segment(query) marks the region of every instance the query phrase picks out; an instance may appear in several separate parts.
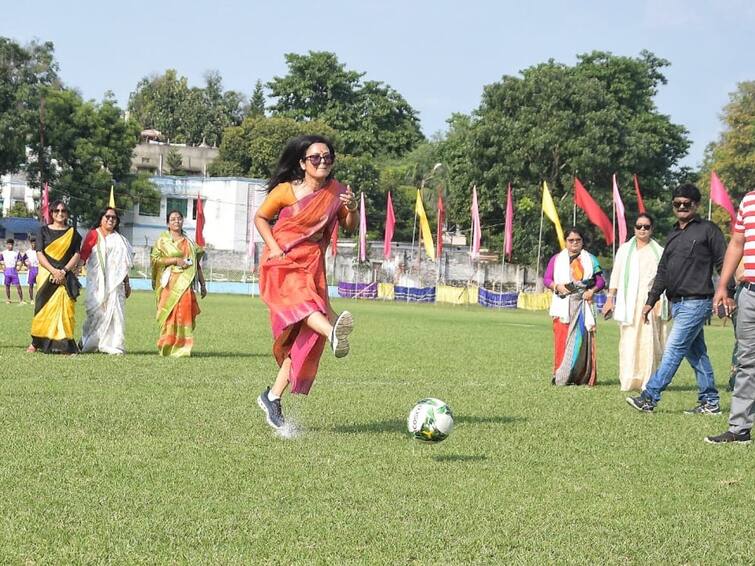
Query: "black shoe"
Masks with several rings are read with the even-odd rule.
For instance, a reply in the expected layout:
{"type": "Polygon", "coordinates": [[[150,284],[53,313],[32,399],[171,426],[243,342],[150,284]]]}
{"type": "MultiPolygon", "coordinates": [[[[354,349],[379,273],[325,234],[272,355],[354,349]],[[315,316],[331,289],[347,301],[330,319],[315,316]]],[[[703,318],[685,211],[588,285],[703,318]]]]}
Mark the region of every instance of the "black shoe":
{"type": "Polygon", "coordinates": [[[282,412],[281,402],[278,398],[274,401],[270,401],[268,395],[270,388],[268,387],[257,397],[257,402],[261,409],[265,412],[267,423],[272,427],[276,429],[284,428],[285,422],[282,412]]]}
{"type": "Polygon", "coordinates": [[[685,410],[683,414],[694,415],[721,415],[720,405],[716,404],[704,403],[700,403],[699,405],[691,409],[685,410]]]}
{"type": "Polygon", "coordinates": [[[741,444],[750,444],[751,440],[749,430],[741,433],[734,433],[730,431],[727,431],[717,436],[707,436],[704,440],[706,443],[713,444],[736,443],[741,444]]]}
{"type": "Polygon", "coordinates": [[[648,399],[641,395],[636,397],[627,397],[626,400],[627,403],[634,408],[639,411],[648,413],[652,413],[655,407],[655,405],[648,399]]]}

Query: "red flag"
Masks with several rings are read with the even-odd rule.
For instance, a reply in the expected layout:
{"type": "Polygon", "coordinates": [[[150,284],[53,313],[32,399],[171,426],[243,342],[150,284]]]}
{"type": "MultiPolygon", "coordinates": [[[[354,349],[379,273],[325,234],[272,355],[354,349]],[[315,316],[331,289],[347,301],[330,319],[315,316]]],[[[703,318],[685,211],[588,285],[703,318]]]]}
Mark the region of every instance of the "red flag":
{"type": "Polygon", "coordinates": [[[513,204],[511,184],[509,182],[507,194],[507,200],[505,216],[504,252],[510,262],[513,251],[513,204]]]}
{"type": "Polygon", "coordinates": [[[615,216],[619,234],[619,238],[618,245],[622,244],[626,241],[627,229],[624,206],[620,196],[615,173],[614,173],[612,178],[613,194],[613,198],[616,216],[615,216]]]}
{"type": "Polygon", "coordinates": [[[638,206],[638,212],[643,215],[646,211],[643,199],[640,190],[638,178],[636,174],[633,176],[635,189],[637,198],[638,206]]]}
{"type": "Polygon", "coordinates": [[[710,189],[710,197],[711,201],[724,208],[730,214],[732,224],[735,221],[736,215],[734,208],[728,193],[724,185],[716,173],[712,170],[711,174],[710,189]]]}
{"type": "Polygon", "coordinates": [[[331,255],[336,257],[337,251],[338,235],[339,227],[339,223],[335,221],[333,230],[331,236],[331,255]]]}
{"type": "Polygon", "coordinates": [[[387,197],[384,243],[384,257],[387,261],[391,256],[391,243],[394,235],[395,219],[394,211],[390,192],[389,190],[387,197]]]}
{"type": "Polygon", "coordinates": [[[51,222],[49,208],[49,187],[47,182],[44,183],[41,205],[41,216],[45,224],[50,224],[51,222]]]}
{"type": "Polygon", "coordinates": [[[436,257],[439,258],[441,257],[443,249],[443,228],[445,220],[445,209],[443,201],[442,196],[439,191],[438,195],[437,212],[437,228],[436,233],[437,249],[437,253],[436,257]]]}
{"type": "Polygon", "coordinates": [[[205,241],[203,231],[205,223],[205,219],[201,194],[199,194],[197,198],[196,213],[196,220],[195,241],[198,246],[203,247],[205,246],[205,241]]]}
{"type": "Polygon", "coordinates": [[[606,243],[610,245],[613,241],[613,231],[611,222],[605,213],[584,187],[578,178],[574,177],[574,194],[575,204],[583,210],[591,222],[601,230],[604,235],[606,243]]]}

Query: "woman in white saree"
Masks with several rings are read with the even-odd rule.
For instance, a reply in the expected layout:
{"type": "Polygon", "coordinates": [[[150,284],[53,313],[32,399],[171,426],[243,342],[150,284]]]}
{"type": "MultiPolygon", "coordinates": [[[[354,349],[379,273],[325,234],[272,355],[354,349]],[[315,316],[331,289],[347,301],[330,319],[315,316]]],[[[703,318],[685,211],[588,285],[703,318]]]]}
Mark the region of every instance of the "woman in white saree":
{"type": "Polygon", "coordinates": [[[620,324],[619,361],[620,390],[625,391],[642,389],[660,362],[667,336],[668,304],[664,294],[653,310],[647,324],[643,322],[642,310],[656,274],[657,268],[663,249],[652,237],[654,222],[651,216],[642,212],[635,223],[635,236],[621,246],[616,254],[610,280],[608,297],[602,312],[607,316],[613,315],[614,320],[620,324]]]}
{"type": "Polygon", "coordinates": [[[128,274],[133,264],[133,250],[131,245],[118,231],[120,219],[115,208],[107,208],[100,215],[98,222],[86,236],[81,251],[81,260],[86,262],[87,279],[85,305],[87,317],[83,327],[83,334],[81,345],[81,352],[101,352],[109,354],[125,354],[125,299],[129,297],[131,292],[128,274]]]}

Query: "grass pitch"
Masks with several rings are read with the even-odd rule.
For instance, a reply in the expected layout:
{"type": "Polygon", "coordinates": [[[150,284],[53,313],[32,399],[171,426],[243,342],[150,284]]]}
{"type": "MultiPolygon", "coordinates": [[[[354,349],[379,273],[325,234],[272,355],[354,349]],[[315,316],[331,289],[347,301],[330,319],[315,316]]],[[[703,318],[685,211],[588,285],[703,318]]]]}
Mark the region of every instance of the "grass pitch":
{"type": "MultiPolygon", "coordinates": [[[[211,296],[201,303],[194,358],[165,360],[155,355],[156,328],[151,294],[137,292],[128,302],[127,356],[83,355],[71,358],[25,354],[32,308],[0,303],[0,563],[390,563],[394,564],[469,563],[751,563],[755,554],[755,449],[742,446],[707,446],[701,438],[726,429],[726,417],[686,416],[681,411],[696,403],[695,379],[686,363],[653,416],[629,409],[617,385],[617,326],[601,321],[599,328],[599,385],[594,389],[550,386],[551,332],[548,314],[445,306],[336,301],[336,310],[351,309],[357,319],[350,356],[341,361],[325,355],[310,397],[284,397],[284,413],[299,429],[295,438],[281,439],[268,428],[254,400],[275,374],[266,309],[256,297],[211,296]],[[440,397],[453,407],[457,425],[449,440],[432,447],[408,439],[404,420],[416,400],[426,396],[440,397]]],[[[733,330],[715,326],[704,329],[720,387],[725,388],[733,330]]],[[[728,412],[729,393],[722,393],[723,409],[728,412]]],[[[79,304],[78,327],[84,320],[79,304]]]]}

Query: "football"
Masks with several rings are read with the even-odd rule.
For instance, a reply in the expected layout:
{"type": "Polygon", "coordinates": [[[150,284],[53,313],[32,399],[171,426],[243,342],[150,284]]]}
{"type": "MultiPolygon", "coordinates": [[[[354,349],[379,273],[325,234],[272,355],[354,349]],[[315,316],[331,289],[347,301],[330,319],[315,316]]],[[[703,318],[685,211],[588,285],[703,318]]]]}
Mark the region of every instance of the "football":
{"type": "Polygon", "coordinates": [[[450,407],[444,401],[434,398],[426,398],[417,402],[409,414],[407,424],[409,432],[415,440],[424,442],[435,443],[442,441],[449,436],[453,428],[453,415],[450,407]]]}

